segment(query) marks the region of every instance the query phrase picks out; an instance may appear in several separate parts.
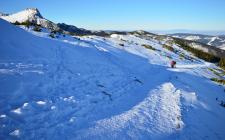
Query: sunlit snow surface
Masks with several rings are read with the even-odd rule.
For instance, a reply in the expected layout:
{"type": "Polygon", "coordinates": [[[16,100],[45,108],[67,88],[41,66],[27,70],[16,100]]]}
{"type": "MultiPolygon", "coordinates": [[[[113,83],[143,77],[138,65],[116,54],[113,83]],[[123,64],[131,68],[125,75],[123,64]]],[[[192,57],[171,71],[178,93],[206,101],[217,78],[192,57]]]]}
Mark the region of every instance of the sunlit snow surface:
{"type": "Polygon", "coordinates": [[[209,80],[209,79],[217,76],[207,68],[218,68],[213,64],[207,63],[194,57],[189,53],[176,46],[172,46],[187,56],[191,56],[193,60],[185,59],[181,59],[179,55],[163,48],[160,41],[154,40],[148,40],[142,39],[133,35],[113,35],[107,38],[93,36],[76,38],[67,35],[64,37],[60,34],[58,38],[49,38],[47,29],[39,33],[29,29],[16,27],[0,19],[0,135],[0,139],[83,139],[149,139],[178,139],[182,140],[186,139],[190,140],[209,139],[225,139],[225,108],[221,107],[219,101],[225,99],[224,88],[209,80]],[[169,68],[169,63],[172,59],[177,61],[177,68],[173,69],[169,68]],[[153,46],[156,50],[145,49],[142,45],[147,44],[153,46]]]}

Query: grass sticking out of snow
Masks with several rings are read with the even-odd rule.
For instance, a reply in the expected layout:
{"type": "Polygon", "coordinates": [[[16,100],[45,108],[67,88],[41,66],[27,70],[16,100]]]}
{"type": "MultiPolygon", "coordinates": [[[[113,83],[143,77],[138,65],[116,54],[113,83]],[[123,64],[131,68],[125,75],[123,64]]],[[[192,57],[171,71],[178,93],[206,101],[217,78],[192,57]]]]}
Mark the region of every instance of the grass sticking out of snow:
{"type": "Polygon", "coordinates": [[[156,49],[149,45],[145,44],[141,45],[147,49],[149,49],[155,51],[156,49]]]}
{"type": "Polygon", "coordinates": [[[216,75],[220,77],[225,76],[225,72],[218,69],[209,68],[210,72],[211,71],[216,75]]]}
{"type": "Polygon", "coordinates": [[[225,85],[225,80],[223,79],[211,78],[211,80],[220,84],[225,85]]]}
{"type": "Polygon", "coordinates": [[[168,45],[164,44],[163,47],[164,48],[172,52],[175,52],[175,49],[172,47],[168,45]]]}

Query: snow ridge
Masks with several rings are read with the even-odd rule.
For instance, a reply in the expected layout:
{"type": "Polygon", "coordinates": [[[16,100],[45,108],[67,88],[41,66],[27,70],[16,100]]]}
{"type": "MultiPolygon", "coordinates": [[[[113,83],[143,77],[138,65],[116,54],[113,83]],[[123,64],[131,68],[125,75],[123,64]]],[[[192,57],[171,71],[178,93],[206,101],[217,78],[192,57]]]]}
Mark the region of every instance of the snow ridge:
{"type": "Polygon", "coordinates": [[[128,111],[116,116],[102,120],[97,121],[94,128],[90,128],[87,132],[85,136],[80,135],[80,139],[88,139],[93,138],[98,139],[102,139],[106,138],[111,139],[115,139],[119,138],[126,139],[126,138],[133,139],[138,139],[155,138],[162,137],[168,134],[173,133],[178,130],[182,128],[184,123],[181,119],[180,96],[180,90],[177,90],[172,83],[164,83],[156,89],[152,90],[149,94],[144,100],[128,111]]]}

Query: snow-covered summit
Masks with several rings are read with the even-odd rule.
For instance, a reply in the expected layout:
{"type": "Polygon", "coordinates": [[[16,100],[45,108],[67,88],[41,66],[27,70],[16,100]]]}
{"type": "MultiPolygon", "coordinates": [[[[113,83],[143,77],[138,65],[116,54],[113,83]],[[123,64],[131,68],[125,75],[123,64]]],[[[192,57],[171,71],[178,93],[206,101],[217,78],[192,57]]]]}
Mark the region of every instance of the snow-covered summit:
{"type": "Polygon", "coordinates": [[[36,8],[28,8],[24,10],[16,13],[14,14],[5,15],[3,14],[2,13],[1,18],[6,20],[12,23],[18,22],[20,23],[28,21],[32,22],[37,20],[38,19],[43,19],[43,18],[38,9],[36,8]]]}
{"type": "Polygon", "coordinates": [[[34,24],[40,25],[40,26],[54,30],[58,30],[59,29],[57,25],[54,23],[44,18],[41,14],[37,8],[28,8],[24,10],[13,14],[1,14],[0,17],[1,18],[11,23],[14,23],[18,22],[19,23],[30,22],[34,24]]]}

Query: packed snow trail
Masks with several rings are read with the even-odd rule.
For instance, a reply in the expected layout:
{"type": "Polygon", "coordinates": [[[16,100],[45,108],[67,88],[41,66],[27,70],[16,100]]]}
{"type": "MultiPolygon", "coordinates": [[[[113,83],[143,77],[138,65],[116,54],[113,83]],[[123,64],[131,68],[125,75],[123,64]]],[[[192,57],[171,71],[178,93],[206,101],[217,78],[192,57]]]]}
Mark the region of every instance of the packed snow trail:
{"type": "MultiPolygon", "coordinates": [[[[215,99],[224,99],[224,94],[223,87],[219,86],[207,79],[213,75],[207,71],[208,67],[213,68],[215,65],[209,65],[199,60],[193,63],[188,60],[183,61],[178,61],[181,67],[174,69],[169,68],[165,65],[170,60],[163,55],[170,55],[175,58],[178,55],[165,50],[158,43],[153,46],[162,51],[156,53],[134,44],[125,44],[125,49],[117,44],[119,41],[114,38],[106,38],[96,37],[88,38],[84,37],[79,41],[68,37],[70,41],[58,39],[50,39],[46,37],[35,36],[4,21],[0,20],[0,108],[0,139],[95,139],[210,139],[222,139],[225,137],[224,110],[215,99]]],[[[130,42],[147,43],[154,45],[153,41],[145,41],[132,36],[121,36],[130,42]]]]}
{"type": "MultiPolygon", "coordinates": [[[[156,89],[151,91],[146,97],[145,99],[133,107],[129,110],[117,115],[104,119],[95,122],[94,126],[87,131],[85,129],[84,135],[78,136],[78,139],[89,139],[93,138],[98,139],[118,139],[116,138],[125,139],[153,139],[163,137],[176,131],[183,128],[183,123],[181,119],[180,100],[180,91],[175,89],[175,87],[170,83],[165,83],[156,89]]],[[[77,132],[82,134],[82,132],[77,132]]]]}

